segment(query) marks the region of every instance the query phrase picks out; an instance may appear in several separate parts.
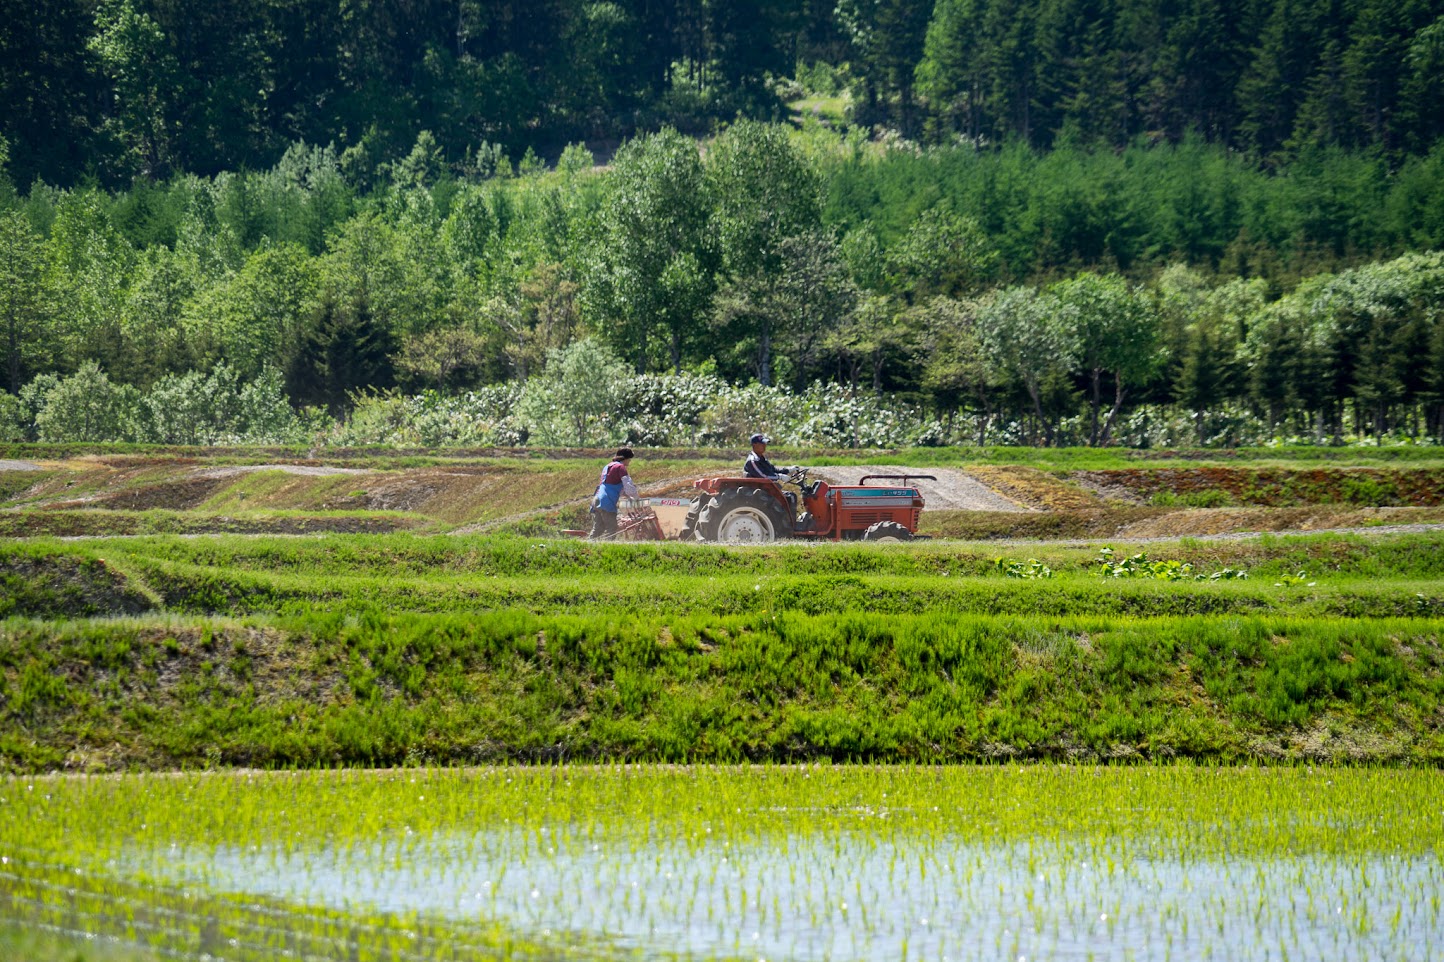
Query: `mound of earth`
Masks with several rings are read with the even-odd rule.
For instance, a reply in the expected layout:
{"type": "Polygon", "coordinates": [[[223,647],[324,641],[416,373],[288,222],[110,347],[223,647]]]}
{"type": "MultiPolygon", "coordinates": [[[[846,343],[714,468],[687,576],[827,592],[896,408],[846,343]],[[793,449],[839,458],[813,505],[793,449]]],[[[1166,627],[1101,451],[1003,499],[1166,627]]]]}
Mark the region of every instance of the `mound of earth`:
{"type": "Polygon", "coordinates": [[[1068,479],[1112,501],[1144,504],[1161,497],[1179,498],[1187,504],[1214,498],[1225,504],[1283,508],[1307,505],[1402,506],[1444,506],[1444,470],[1433,467],[1390,468],[1335,467],[1319,468],[1229,467],[1209,466],[1193,468],[1118,469],[1069,472],[1068,479]]]}
{"type": "Polygon", "coordinates": [[[234,516],[178,511],[72,510],[48,509],[0,512],[0,538],[36,538],[40,537],[87,538],[173,534],[189,535],[210,534],[293,535],[326,533],[373,534],[407,530],[425,530],[433,525],[430,519],[393,514],[302,514],[234,516]]]}
{"type": "Polygon", "coordinates": [[[1029,509],[1047,512],[1054,511],[1096,510],[1107,507],[1110,499],[1087,487],[1057,478],[1053,475],[1028,466],[1016,465],[980,465],[969,469],[971,474],[986,485],[1029,509]]]}
{"type": "Polygon", "coordinates": [[[156,599],[133,585],[123,573],[112,568],[104,560],[62,555],[31,557],[7,555],[0,559],[0,617],[65,618],[135,614],[152,610],[157,606],[156,599]]]}
{"type": "Polygon", "coordinates": [[[142,486],[113,493],[67,501],[53,502],[45,506],[54,509],[99,508],[134,511],[161,509],[177,511],[194,509],[206,501],[226,483],[223,478],[195,477],[186,479],[142,486]]]}

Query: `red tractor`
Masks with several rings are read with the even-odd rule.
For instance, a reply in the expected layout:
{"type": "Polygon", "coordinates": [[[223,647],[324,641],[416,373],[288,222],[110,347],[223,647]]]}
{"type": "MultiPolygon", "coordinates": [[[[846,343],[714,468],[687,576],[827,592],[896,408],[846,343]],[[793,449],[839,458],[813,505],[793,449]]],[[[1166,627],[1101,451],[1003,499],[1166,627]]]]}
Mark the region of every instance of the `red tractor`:
{"type": "Polygon", "coordinates": [[[937,480],[931,475],[867,475],[857,485],[833,486],[822,480],[808,481],[806,468],[796,468],[783,482],[747,477],[704,478],[694,483],[701,493],[688,513],[679,540],[764,543],[784,538],[823,540],[907,541],[917,538],[918,521],[924,502],[920,491],[907,483],[911,480],[937,480]],[[783,484],[795,485],[801,493],[801,513],[797,493],[783,489],[783,484]],[[890,486],[872,486],[867,483],[874,480],[897,482],[890,486]]]}

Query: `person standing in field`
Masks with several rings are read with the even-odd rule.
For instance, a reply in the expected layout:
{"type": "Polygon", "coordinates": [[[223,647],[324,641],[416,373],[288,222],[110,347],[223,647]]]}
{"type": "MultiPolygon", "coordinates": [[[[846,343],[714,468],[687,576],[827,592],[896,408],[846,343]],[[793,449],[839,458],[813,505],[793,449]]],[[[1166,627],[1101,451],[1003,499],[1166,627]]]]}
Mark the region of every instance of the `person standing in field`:
{"type": "Polygon", "coordinates": [[[597,489],[592,501],[591,511],[593,520],[590,538],[601,539],[615,536],[618,529],[617,513],[620,497],[637,498],[639,493],[628,472],[628,466],[635,454],[628,446],[618,449],[612,461],[603,469],[597,489]]]}

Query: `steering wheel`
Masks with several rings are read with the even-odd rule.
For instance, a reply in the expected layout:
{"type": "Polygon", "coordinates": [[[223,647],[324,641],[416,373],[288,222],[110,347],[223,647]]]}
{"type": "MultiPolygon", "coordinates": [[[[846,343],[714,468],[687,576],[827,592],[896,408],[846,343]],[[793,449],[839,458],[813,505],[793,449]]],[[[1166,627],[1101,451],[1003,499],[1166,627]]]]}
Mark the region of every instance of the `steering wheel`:
{"type": "Polygon", "coordinates": [[[807,468],[800,466],[794,466],[784,483],[795,484],[800,487],[806,484],[807,477],[807,468]]]}

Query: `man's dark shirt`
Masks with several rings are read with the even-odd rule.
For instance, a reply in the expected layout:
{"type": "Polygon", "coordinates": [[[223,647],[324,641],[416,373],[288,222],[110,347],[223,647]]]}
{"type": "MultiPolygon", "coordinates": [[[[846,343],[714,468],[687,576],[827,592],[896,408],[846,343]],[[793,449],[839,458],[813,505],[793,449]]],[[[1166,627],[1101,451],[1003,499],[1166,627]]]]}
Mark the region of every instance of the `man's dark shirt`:
{"type": "Polygon", "coordinates": [[[744,476],[772,480],[780,473],[765,456],[754,452],[750,453],[745,463],[744,470],[744,476]]]}

